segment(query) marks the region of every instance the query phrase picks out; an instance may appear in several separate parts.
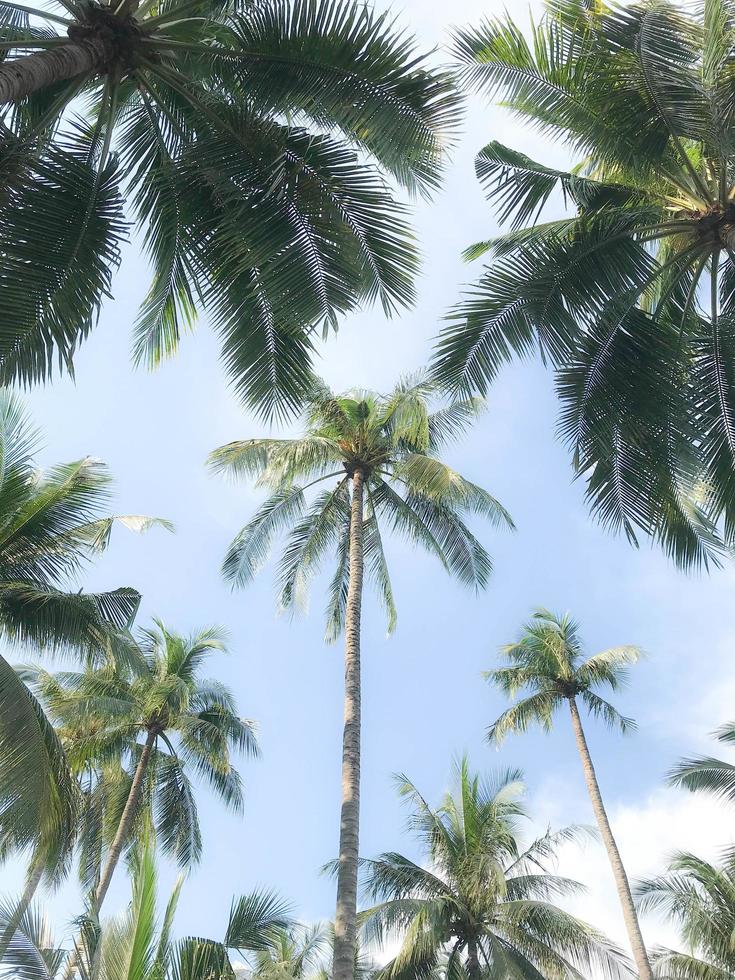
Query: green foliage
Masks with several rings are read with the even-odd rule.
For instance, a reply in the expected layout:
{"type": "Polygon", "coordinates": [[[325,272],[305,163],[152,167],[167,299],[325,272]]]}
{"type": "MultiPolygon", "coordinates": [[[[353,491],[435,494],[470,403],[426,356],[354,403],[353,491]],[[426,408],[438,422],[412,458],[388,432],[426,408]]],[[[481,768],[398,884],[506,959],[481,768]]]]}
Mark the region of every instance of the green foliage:
{"type": "Polygon", "coordinates": [[[480,515],[496,526],[513,527],[509,514],[491,494],[467,480],[438,458],[437,452],[466,429],[482,407],[477,398],[431,411],[432,388],[422,376],[404,380],[386,397],[367,391],[336,395],[322,387],[315,391],[307,409],[305,434],[297,439],[258,439],[233,442],[214,451],[209,458],[212,469],[239,477],[257,477],[257,484],[271,493],[232,543],[223,564],[224,576],[236,587],[246,586],[265,562],[277,537],[287,535],[278,573],[280,607],[291,609],[305,601],[310,581],[327,560],[337,557],[327,610],[327,638],[333,641],[343,628],[348,576],[348,545],[351,516],[350,482],[355,469],[363,471],[365,491],[364,554],[367,573],[385,608],[389,632],[395,627],[396,612],[383,544],[384,533],[391,530],[434,555],[451,574],[470,587],[485,588],[492,570],[491,558],[464,521],[465,515],[480,515]],[[309,501],[306,492],[329,481],[329,486],[309,501]]]}
{"type": "Polygon", "coordinates": [[[398,777],[399,793],[412,805],[411,828],[423,850],[423,865],[395,852],[362,862],[366,893],[377,904],[362,913],[364,937],[382,942],[389,937],[401,936],[401,950],[379,974],[387,980],[432,976],[445,954],[445,976],[501,976],[511,978],[580,978],[592,972],[606,978],[631,976],[630,966],[623,953],[590,926],[560,909],[554,901],[579,891],[581,886],[548,870],[559,844],[578,836],[575,827],[551,832],[525,846],[521,839],[521,826],[527,815],[519,797],[522,790],[520,771],[501,772],[489,781],[471,773],[466,758],[456,768],[456,792],[447,795],[439,808],[432,809],[409,779],[398,777]]]}
{"type": "Polygon", "coordinates": [[[638,904],[642,912],[652,911],[664,914],[667,920],[679,927],[686,952],[661,947],[654,951],[654,967],[656,976],[670,980],[725,980],[735,972],[735,953],[731,939],[735,926],[735,864],[731,852],[726,855],[720,864],[714,865],[689,853],[678,853],[671,861],[665,874],[642,881],[637,888],[638,904]]]}
{"type": "Polygon", "coordinates": [[[233,696],[224,684],[201,676],[201,668],[213,653],[225,650],[224,634],[213,627],[187,637],[171,632],[157,620],[152,628],[139,631],[139,639],[127,661],[89,667],[82,671],[28,671],[63,739],[69,761],[80,777],[84,791],[84,817],[79,833],[81,879],[87,891],[96,885],[104,852],[116,835],[145,738],[154,735],[151,757],[145,777],[142,801],[128,843],[133,854],[141,837],[154,830],[156,843],[185,870],[201,857],[202,843],[192,776],[205,783],[228,808],[241,813],[243,802],[241,780],[231,758],[236,753],[255,758],[259,754],[253,722],[239,718],[233,696]]]}
{"type": "Polygon", "coordinates": [[[721,552],[720,529],[728,546],[733,544],[735,441],[732,360],[735,208],[733,204],[733,31],[735,4],[722,0],[682,8],[668,0],[647,0],[623,5],[583,0],[550,0],[528,39],[507,15],[455,33],[454,49],[461,77],[473,88],[500,99],[514,114],[551,140],[560,141],[580,162],[568,171],[553,169],[495,141],[477,155],[476,172],[507,233],[469,248],[467,257],[489,256],[483,275],[451,314],[438,342],[434,366],[437,378],[453,392],[485,392],[500,368],[512,358],[539,355],[554,368],[562,408],[560,430],[573,451],[575,470],[586,478],[589,507],[605,526],[623,530],[634,544],[640,532],[652,535],[681,566],[717,563],[721,552]],[[566,204],[564,217],[537,224],[541,210],[566,204]]]}
{"type": "Polygon", "coordinates": [[[0,304],[6,314],[0,334],[0,380],[33,383],[50,377],[56,362],[70,371],[77,348],[90,331],[110,288],[128,228],[124,212],[142,235],[154,276],[135,325],[134,359],[153,367],[175,350],[204,307],[221,340],[222,358],[234,386],[247,404],[266,414],[293,411],[310,391],[314,331],[335,329],[339,315],[377,299],[388,313],[413,301],[417,253],[404,208],[389,185],[395,182],[412,192],[430,193],[439,184],[443,141],[458,121],[461,106],[450,73],[435,70],[388,16],[354,0],[276,0],[244,4],[228,0],[125,1],[112,9],[105,4],[55,0],[56,11],[37,11],[49,28],[38,29],[10,4],[0,4],[0,75],[25,59],[84,38],[117,38],[115,50],[82,74],[19,99],[0,114],[0,304]]]}
{"type": "MultiPolygon", "coordinates": [[[[695,757],[683,760],[669,773],[669,782],[673,785],[680,786],[691,791],[703,791],[728,801],[735,801],[735,765],[713,757],[695,757]]],[[[714,734],[718,741],[726,745],[731,745],[735,740],[735,725],[727,724],[718,729],[714,734]]]]}
{"type": "Polygon", "coordinates": [[[535,723],[547,731],[551,729],[555,713],[571,698],[580,700],[592,715],[607,725],[624,733],[636,727],[634,721],[619,714],[613,706],[595,692],[600,688],[619,689],[626,682],[629,667],[640,658],[640,649],[630,646],[618,647],[584,658],[577,624],[566,615],[560,618],[545,610],[539,610],[524,628],[519,640],[504,647],[502,651],[509,664],[486,672],[485,677],[509,697],[514,698],[521,692],[528,694],[503,713],[488,729],[488,741],[499,742],[512,732],[524,732],[535,723]]]}
{"type": "MultiPolygon", "coordinates": [[[[19,398],[4,389],[0,390],[0,636],[8,644],[34,648],[41,653],[81,654],[92,663],[126,654],[125,632],[138,608],[140,595],[130,587],[96,594],[71,589],[88,561],[107,547],[116,518],[104,516],[109,504],[110,478],[104,464],[89,458],[41,472],[33,465],[38,437],[19,398]]],[[[0,657],[0,818],[0,850],[35,848],[52,868],[61,864],[73,838],[81,801],[58,737],[38,702],[6,660],[0,657]]],[[[119,519],[139,531],[159,522],[140,516],[119,519]]]]}

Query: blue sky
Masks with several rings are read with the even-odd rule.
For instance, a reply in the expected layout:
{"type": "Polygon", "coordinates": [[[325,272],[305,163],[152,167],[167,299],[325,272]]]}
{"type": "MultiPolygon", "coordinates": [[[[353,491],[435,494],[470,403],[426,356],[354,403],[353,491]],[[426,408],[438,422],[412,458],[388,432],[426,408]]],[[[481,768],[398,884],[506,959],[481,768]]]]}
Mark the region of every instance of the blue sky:
{"type": "MultiPolygon", "coordinates": [[[[592,821],[572,740],[563,718],[552,737],[533,734],[508,742],[499,753],[484,745],[484,730],[504,706],[479,676],[537,604],[577,616],[590,652],[624,642],[640,644],[648,653],[617,705],[639,721],[640,732],[624,740],[590,725],[589,739],[625,858],[634,874],[649,871],[675,846],[693,847],[710,856],[731,840],[731,814],[721,805],[662,789],[662,776],[681,755],[708,747],[707,732],[735,716],[733,569],[686,577],[644,542],[639,552],[596,526],[585,511],[582,485],[573,482],[567,453],[555,436],[556,407],[551,379],[537,363],[505,369],[490,396],[487,414],[449,457],[458,470],[499,497],[517,521],[517,534],[478,528],[496,563],[489,591],[477,597],[450,580],[432,559],[394,540],[388,550],[399,609],[399,629],[388,641],[378,605],[368,596],[364,624],[364,739],[362,849],[365,856],[393,848],[414,854],[390,774],[405,771],[431,801],[445,790],[453,757],[466,750],[477,768],[521,766],[527,775],[529,801],[539,825],[592,821]]],[[[341,647],[322,644],[324,593],[317,582],[309,615],[293,620],[276,614],[272,566],[245,592],[231,594],[218,575],[224,549],[260,499],[247,485],[230,485],[204,471],[208,451],[228,440],[260,434],[262,427],[229,394],[217,357],[217,343],[204,321],[175,359],[153,374],[130,367],[130,328],[147,283],[146,265],[131,245],[96,331],[78,356],[76,384],[66,378],[30,394],[27,401],[45,433],[44,464],[92,455],[106,460],[116,477],[116,512],[161,515],[177,523],[175,536],[158,531],[141,538],[120,529],[110,551],[89,574],[86,587],[137,586],[144,595],[141,622],[156,614],[180,632],[217,622],[230,630],[232,652],[213,661],[212,669],[235,689],[242,713],[259,723],[264,759],[242,765],[248,800],[243,820],[228,815],[202,791],[200,795],[205,858],[183,887],[177,931],[220,938],[232,897],[258,885],[271,885],[290,899],[304,920],[332,916],[333,886],[318,869],[336,854],[342,683],[341,647]]],[[[498,139],[548,161],[564,160],[562,149],[541,142],[500,110],[473,102],[443,190],[431,204],[419,204],[414,221],[426,256],[415,309],[389,322],[375,309],[348,318],[323,349],[321,372],[335,389],[364,386],[383,390],[426,361],[442,315],[479,271],[459,259],[463,246],[494,233],[495,223],[474,179],[472,156],[487,140],[498,139]]],[[[575,908],[622,940],[622,929],[600,848],[591,844],[584,853],[565,849],[563,868],[593,885],[594,893],[575,908]]],[[[466,23],[502,9],[497,1],[456,0],[450,5],[404,0],[400,18],[430,46],[445,41],[448,23],[466,23]]],[[[79,895],[71,882],[50,899],[54,920],[62,934],[79,910],[79,895]]],[[[129,893],[120,872],[108,899],[108,912],[123,906],[129,893]]],[[[9,891],[21,878],[16,867],[3,880],[9,891]]],[[[172,869],[162,867],[163,888],[173,880],[172,869]]],[[[649,936],[665,935],[658,925],[649,923],[649,936]]]]}

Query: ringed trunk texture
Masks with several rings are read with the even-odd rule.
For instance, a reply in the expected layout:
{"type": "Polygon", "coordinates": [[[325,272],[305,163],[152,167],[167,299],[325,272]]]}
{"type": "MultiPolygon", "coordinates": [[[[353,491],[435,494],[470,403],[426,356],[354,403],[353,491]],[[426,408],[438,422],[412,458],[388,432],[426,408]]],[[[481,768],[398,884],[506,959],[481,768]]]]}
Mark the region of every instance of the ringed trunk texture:
{"type": "Polygon", "coordinates": [[[23,916],[32,902],[43,875],[45,862],[42,854],[37,852],[34,856],[23,893],[14,910],[0,939],[0,962],[2,960],[23,916]]]}
{"type": "Polygon", "coordinates": [[[352,498],[349,549],[349,578],[345,622],[345,687],[342,774],[342,794],[337,897],[336,903],[333,980],[353,980],[356,943],[357,891],[359,847],[360,744],[361,709],[360,654],[361,610],[364,571],[363,550],[364,472],[356,469],[352,479],[352,498]]]}
{"type": "Polygon", "coordinates": [[[611,865],[629,941],[640,980],[653,980],[653,976],[626,872],[608,819],[575,698],[569,698],[569,704],[575,738],[582,765],[585,780],[603,842],[611,865]]]}
{"type": "Polygon", "coordinates": [[[37,53],[0,62],[0,105],[16,102],[33,93],[86,72],[101,68],[114,54],[111,44],[99,38],[90,38],[78,41],[71,41],[37,53]]]}
{"type": "Polygon", "coordinates": [[[137,810],[142,792],[143,784],[156,736],[155,732],[149,732],[140,757],[131,785],[128,797],[102,874],[95,895],[95,909],[98,914],[103,903],[127,838],[137,810]]]}

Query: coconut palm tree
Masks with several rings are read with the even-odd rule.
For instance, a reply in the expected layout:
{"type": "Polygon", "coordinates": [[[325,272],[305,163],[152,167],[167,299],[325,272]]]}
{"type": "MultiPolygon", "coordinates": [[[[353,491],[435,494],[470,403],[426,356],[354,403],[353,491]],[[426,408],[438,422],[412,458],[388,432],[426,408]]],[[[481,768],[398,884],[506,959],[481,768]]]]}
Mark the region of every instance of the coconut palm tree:
{"type": "Polygon", "coordinates": [[[226,649],[223,632],[212,627],[186,637],[172,632],[156,619],[152,627],[139,632],[139,656],[123,664],[104,665],[79,672],[50,673],[38,670],[34,678],[50,714],[66,736],[67,757],[78,769],[89,763],[103,765],[127,757],[130,761],[131,773],[118,773],[116,805],[107,786],[114,827],[92,901],[93,911],[99,912],[124,849],[136,842],[135,826],[146,813],[155,813],[155,836],[184,868],[200,859],[201,845],[195,800],[188,773],[192,771],[202,778],[231,811],[240,812],[243,804],[241,780],[231,761],[233,750],[252,757],[259,755],[253,724],[238,717],[232,693],[220,682],[201,677],[201,668],[210,655],[226,649]]]}
{"type": "MultiPolygon", "coordinates": [[[[669,774],[669,782],[673,785],[680,786],[691,791],[701,791],[708,792],[730,801],[735,801],[735,765],[712,757],[695,757],[682,760],[669,774]]],[[[721,743],[728,745],[735,743],[735,724],[729,723],[714,731],[714,737],[721,743]]]]}
{"type": "Polygon", "coordinates": [[[708,0],[692,6],[660,0],[621,4],[580,0],[553,1],[528,40],[509,16],[456,33],[454,48],[465,83],[500,99],[513,113],[567,148],[576,165],[560,170],[495,141],[478,153],[476,171],[507,232],[468,249],[468,258],[490,257],[480,279],[453,312],[438,341],[435,368],[449,389],[483,393],[501,366],[514,357],[540,353],[555,369],[562,407],[561,429],[573,450],[576,470],[586,476],[589,505],[604,524],[623,529],[633,540],[639,530],[654,535],[677,561],[688,566],[718,557],[715,526],[721,519],[728,544],[735,533],[735,381],[730,367],[734,354],[735,204],[734,114],[732,59],[735,25],[734,0],[708,0]],[[536,220],[548,204],[550,220],[536,220]]]}
{"type": "Polygon", "coordinates": [[[153,280],[137,319],[134,338],[134,359],[153,365],[172,352],[204,306],[221,340],[223,361],[236,387],[249,403],[265,410],[294,405],[308,388],[314,328],[335,328],[338,315],[377,298],[388,311],[412,301],[416,254],[404,209],[388,182],[425,193],[438,184],[442,143],[458,118],[459,104],[450,75],[434,69],[389,17],[356,0],[271,0],[245,4],[229,0],[122,0],[54,0],[49,9],[3,0],[0,17],[0,306],[5,312],[0,339],[0,380],[33,382],[50,376],[55,360],[68,367],[109,292],[130,218],[142,235],[153,270],[153,280]]]}
{"type": "MultiPolygon", "coordinates": [[[[109,543],[116,522],[139,532],[157,524],[171,528],[165,521],[138,516],[108,517],[111,479],[105,466],[91,457],[41,471],[34,460],[40,438],[18,396],[0,388],[0,638],[10,646],[42,652],[80,655],[95,663],[110,656],[126,656],[126,630],[139,606],[140,594],[132,587],[108,592],[90,593],[76,589],[82,571],[109,543]]],[[[17,851],[34,851],[25,895],[28,901],[44,873],[53,874],[63,863],[75,834],[79,801],[75,782],[59,739],[37,700],[6,660],[0,656],[0,833],[0,858],[17,851]]]]}
{"type": "Polygon", "coordinates": [[[389,632],[395,627],[396,611],[383,545],[383,533],[391,528],[436,556],[448,571],[473,588],[484,588],[491,571],[490,557],[462,520],[462,513],[480,514],[495,524],[512,526],[509,515],[489,493],[460,476],[437,456],[448,440],[460,434],[476,415],[479,406],[475,399],[430,412],[431,387],[421,377],[401,383],[387,396],[358,391],[339,396],[324,388],[316,392],[307,412],[305,435],[294,439],[255,439],[235,442],[217,449],[209,458],[212,468],[239,476],[253,476],[272,493],[231,544],[222,570],[234,587],[243,587],[254,577],[279,532],[289,531],[279,569],[280,606],[292,608],[327,557],[336,559],[327,612],[327,639],[334,639],[345,630],[345,690],[338,887],[335,927],[334,980],[349,980],[354,969],[359,839],[360,750],[361,729],[360,630],[364,575],[374,582],[386,608],[389,632]],[[306,491],[326,484],[309,504],[306,491]]]}
{"type": "MultiPolygon", "coordinates": [[[[272,891],[257,890],[234,900],[223,940],[213,940],[191,937],[179,941],[173,939],[175,916],[183,882],[182,876],[177,881],[161,918],[157,916],[157,873],[153,840],[144,832],[132,860],[132,901],[124,914],[100,923],[91,917],[83,917],[80,937],[72,949],[62,949],[54,939],[45,916],[35,905],[26,911],[17,926],[7,953],[0,960],[0,977],[10,976],[15,980],[118,980],[122,977],[144,980],[235,980],[236,975],[229,957],[229,949],[236,950],[240,958],[277,948],[284,933],[295,928],[287,903],[272,891]]],[[[0,905],[0,929],[10,920],[14,911],[0,905]]]]}
{"type": "Polygon", "coordinates": [[[488,729],[488,740],[497,744],[512,732],[524,732],[534,724],[550,732],[556,712],[567,706],[569,711],[573,730],[587,788],[603,842],[610,862],[632,951],[641,980],[651,980],[652,974],[623,862],[608,819],[579,711],[580,701],[593,718],[602,720],[607,726],[625,733],[635,728],[635,723],[622,715],[596,692],[601,688],[619,689],[626,679],[628,667],[639,659],[640,651],[632,646],[617,647],[589,657],[584,657],[577,624],[566,615],[560,618],[545,610],[539,610],[523,629],[519,640],[503,648],[508,665],[487,672],[486,677],[505,694],[514,698],[520,691],[527,695],[508,708],[488,729]]]}
{"type": "Polygon", "coordinates": [[[631,976],[627,958],[596,930],[557,907],[554,900],[579,891],[582,886],[547,870],[559,844],[578,835],[575,827],[548,834],[524,847],[521,838],[521,823],[528,816],[520,800],[522,774],[516,770],[501,772],[488,781],[471,772],[466,757],[456,765],[456,793],[448,793],[440,807],[432,809],[414,785],[404,776],[398,777],[399,792],[412,806],[411,825],[424,851],[422,865],[398,853],[387,853],[374,860],[362,860],[367,894],[378,904],[362,914],[367,937],[381,942],[392,933],[403,936],[402,947],[382,973],[389,980],[431,975],[443,954],[447,954],[446,977],[466,975],[471,980],[494,976],[515,980],[543,977],[552,980],[588,977],[596,969],[605,977],[631,976]]]}
{"type": "Polygon", "coordinates": [[[658,947],[654,952],[654,974],[665,980],[729,980],[735,973],[735,953],[731,939],[735,931],[735,863],[733,853],[728,853],[720,864],[714,865],[689,853],[678,853],[671,861],[665,874],[642,881],[636,889],[640,912],[663,912],[668,920],[679,927],[687,952],[658,947]]]}

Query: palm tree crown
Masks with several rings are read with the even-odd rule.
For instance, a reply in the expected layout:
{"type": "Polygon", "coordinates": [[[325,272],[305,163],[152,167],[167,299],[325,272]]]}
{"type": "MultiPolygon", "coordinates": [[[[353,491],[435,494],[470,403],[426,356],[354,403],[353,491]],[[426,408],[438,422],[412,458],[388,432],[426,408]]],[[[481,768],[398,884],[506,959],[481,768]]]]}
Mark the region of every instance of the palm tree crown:
{"type": "Polygon", "coordinates": [[[465,971],[472,980],[488,975],[516,979],[544,976],[556,980],[587,977],[596,969],[605,977],[630,976],[630,968],[623,954],[591,927],[558,908],[553,901],[581,890],[581,885],[548,871],[558,844],[577,835],[574,827],[546,835],[526,846],[521,843],[521,822],[528,817],[519,797],[521,774],[517,771],[502,772],[489,782],[470,772],[466,759],[457,768],[457,793],[447,795],[439,808],[433,810],[410,781],[400,776],[400,793],[413,804],[412,826],[425,851],[425,867],[395,852],[362,862],[367,893],[379,904],[363,913],[367,935],[381,940],[395,931],[405,936],[400,951],[383,972],[390,979],[431,975],[443,954],[448,954],[446,977],[461,977],[465,971]]]}
{"type": "Polygon", "coordinates": [[[588,500],[602,523],[623,529],[634,541],[637,529],[654,535],[682,565],[717,559],[716,523],[722,518],[728,542],[735,527],[735,415],[733,301],[735,210],[732,59],[735,48],[735,4],[730,0],[708,0],[685,10],[667,0],[620,4],[582,0],[553,0],[529,42],[511,19],[493,20],[456,34],[455,50],[465,80],[484,92],[501,93],[504,105],[555,140],[561,139],[580,163],[568,171],[555,169],[493,141],[477,155],[477,174],[511,231],[468,250],[469,258],[488,253],[493,258],[478,283],[453,314],[438,343],[436,367],[441,380],[452,388],[483,392],[502,363],[538,351],[556,368],[562,407],[561,430],[573,448],[576,469],[588,477],[588,500]],[[573,213],[542,223],[535,222],[546,203],[564,198],[573,213]]]}
{"type": "Polygon", "coordinates": [[[668,920],[679,926],[687,953],[660,947],[654,951],[655,975],[665,980],[727,980],[735,974],[735,952],[732,941],[735,930],[735,860],[730,852],[719,865],[714,865],[689,853],[678,853],[671,861],[667,873],[642,881],[636,889],[640,911],[663,912],[668,920]]]}
{"type": "MultiPolygon", "coordinates": [[[[104,464],[90,458],[40,471],[34,463],[39,438],[20,400],[4,388],[0,392],[0,636],[7,644],[49,652],[81,654],[94,663],[127,646],[123,633],[139,607],[140,595],[134,588],[121,588],[110,592],[90,593],[76,589],[80,573],[93,557],[107,548],[115,522],[139,530],[167,522],[138,516],[108,517],[111,478],[104,464]]],[[[63,748],[43,709],[6,660],[0,656],[0,766],[3,776],[0,786],[0,853],[31,846],[52,864],[61,858],[75,834],[79,799],[63,748]]]]}
{"type": "Polygon", "coordinates": [[[550,731],[556,711],[571,699],[580,698],[592,715],[625,733],[635,727],[634,721],[623,716],[596,692],[600,688],[619,689],[626,680],[628,667],[639,659],[641,650],[632,646],[618,647],[584,658],[576,623],[568,616],[558,617],[545,610],[539,610],[524,628],[520,640],[501,649],[510,665],[486,672],[487,679],[511,698],[523,691],[529,694],[504,712],[488,730],[488,740],[500,742],[508,733],[525,731],[534,723],[550,731]]]}
{"type": "Polygon", "coordinates": [[[239,718],[232,694],[224,684],[200,676],[203,665],[212,653],[226,649],[222,632],[212,627],[187,637],[171,632],[158,620],[152,628],[141,631],[138,649],[125,664],[113,664],[78,672],[36,672],[35,681],[66,744],[68,759],[80,771],[101,770],[96,787],[104,801],[102,826],[91,821],[96,840],[87,838],[82,842],[92,855],[105,844],[109,848],[106,868],[97,887],[100,904],[123,847],[134,844],[149,821],[153,821],[157,841],[185,869],[200,859],[201,843],[196,804],[189,773],[200,776],[228,807],[239,813],[243,805],[241,779],[231,760],[233,751],[257,757],[258,750],[253,723],[239,718]]]}
{"type": "Polygon", "coordinates": [[[422,379],[401,382],[387,397],[363,390],[338,396],[323,388],[312,401],[306,415],[306,434],[296,439],[257,439],[234,442],[215,451],[210,458],[212,468],[239,476],[253,476],[272,493],[231,545],[223,565],[226,578],[238,587],[248,583],[266,558],[277,534],[289,530],[279,569],[280,605],[289,609],[304,596],[309,581],[326,558],[338,557],[329,593],[327,636],[334,640],[343,629],[349,569],[350,485],[357,470],[363,475],[366,500],[364,546],[366,569],[386,608],[389,630],[395,626],[396,612],[383,544],[383,531],[392,529],[437,557],[444,567],[466,585],[484,587],[492,569],[491,558],[461,518],[463,514],[479,514],[496,525],[513,526],[507,511],[488,492],[465,479],[437,457],[448,441],[462,433],[476,416],[481,404],[473,399],[431,412],[428,406],[432,388],[422,379]],[[306,491],[325,483],[332,484],[307,503],[306,491]]]}
{"type": "Polygon", "coordinates": [[[335,327],[337,315],[378,298],[387,311],[412,301],[416,253],[405,215],[386,178],[410,190],[428,191],[438,183],[443,140],[458,118],[459,104],[449,73],[437,72],[385,15],[352,0],[275,0],[241,3],[230,0],[92,0],[54,0],[51,11],[4,0],[0,12],[0,305],[6,313],[0,338],[0,381],[35,381],[50,376],[55,359],[67,367],[109,291],[128,225],[123,201],[127,200],[153,266],[153,280],[135,326],[134,357],[153,366],[173,351],[204,305],[221,339],[224,364],[247,402],[266,410],[294,406],[308,386],[313,327],[335,327]]]}

